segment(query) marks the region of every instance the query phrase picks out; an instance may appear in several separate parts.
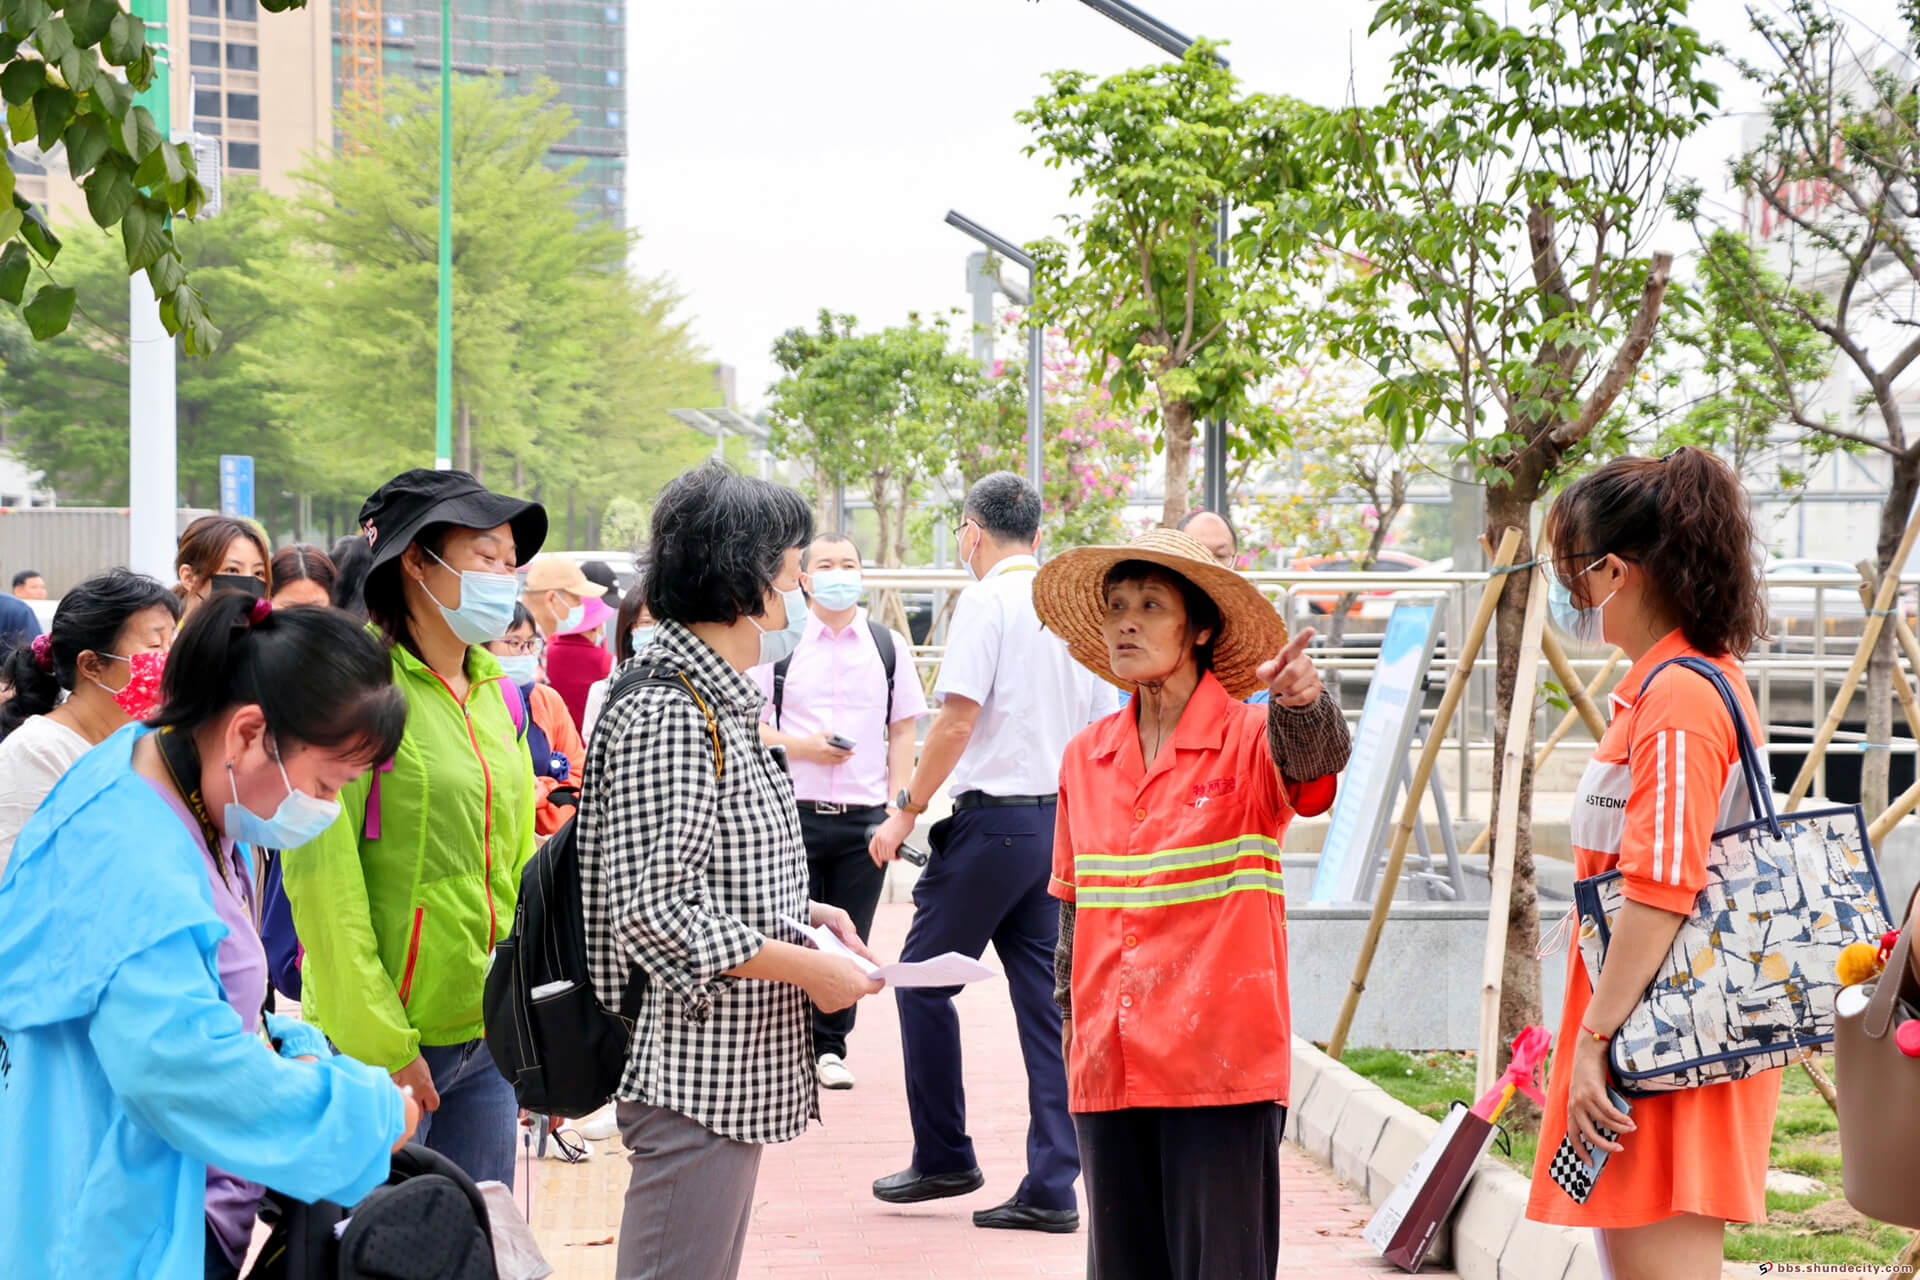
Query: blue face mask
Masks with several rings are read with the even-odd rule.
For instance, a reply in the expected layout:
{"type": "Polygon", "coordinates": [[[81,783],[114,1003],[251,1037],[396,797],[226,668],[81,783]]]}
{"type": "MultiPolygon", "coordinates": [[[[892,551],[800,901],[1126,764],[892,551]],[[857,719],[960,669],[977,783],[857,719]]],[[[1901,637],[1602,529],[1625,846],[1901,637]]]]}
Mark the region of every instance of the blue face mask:
{"type": "Polygon", "coordinates": [[[427,551],[434,560],[459,576],[461,584],[460,605],[456,608],[449,608],[422,583],[423,588],[439,608],[457,639],[468,645],[486,644],[502,638],[511,626],[519,594],[518,580],[515,575],[455,570],[436,554],[427,551]]]}
{"type": "Polygon", "coordinates": [[[519,655],[495,656],[504,674],[517,686],[523,687],[533,683],[539,678],[538,656],[533,654],[517,654],[519,655]]]}
{"type": "MultiPolygon", "coordinates": [[[[1557,575],[1549,574],[1548,599],[1550,613],[1557,626],[1571,638],[1580,643],[1591,646],[1604,644],[1604,606],[1617,594],[1617,590],[1596,605],[1585,607],[1576,606],[1572,601],[1570,584],[1561,582],[1557,575]]],[[[1577,577],[1605,562],[1604,556],[1572,576],[1577,577]]]]}
{"type": "MultiPolygon", "coordinates": [[[[342,810],[338,802],[320,800],[293,787],[280,759],[276,743],[274,751],[275,762],[288,792],[271,817],[263,819],[236,800],[228,802],[224,810],[225,834],[229,839],[257,848],[287,850],[298,848],[316,838],[333,824],[342,810]]],[[[226,766],[237,798],[237,781],[230,761],[226,766]]]]}
{"type": "Polygon", "coordinates": [[[630,634],[633,649],[636,653],[652,642],[655,634],[655,628],[651,626],[636,626],[631,629],[630,634]]]}
{"type": "Polygon", "coordinates": [[[858,601],[862,591],[862,576],[859,570],[824,570],[812,575],[812,595],[826,609],[837,612],[853,607],[858,601]]]}
{"type": "Polygon", "coordinates": [[[793,653],[799,645],[804,632],[806,607],[803,594],[797,589],[781,592],[786,613],[785,625],[777,630],[771,630],[755,622],[761,629],[759,665],[775,664],[793,653]]]}

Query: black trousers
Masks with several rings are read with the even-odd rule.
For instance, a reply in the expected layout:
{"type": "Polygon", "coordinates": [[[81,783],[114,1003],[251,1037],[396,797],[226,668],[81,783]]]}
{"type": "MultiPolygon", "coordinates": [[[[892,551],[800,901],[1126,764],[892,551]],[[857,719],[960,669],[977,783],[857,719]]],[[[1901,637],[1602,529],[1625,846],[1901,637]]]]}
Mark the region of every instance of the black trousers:
{"type": "Polygon", "coordinates": [[[1277,1276],[1280,1234],[1279,1147],[1284,1129],[1286,1107],[1270,1102],[1218,1107],[1129,1109],[1074,1115],[1089,1208],[1088,1280],[1255,1280],[1277,1276]]]}
{"type": "MultiPolygon", "coordinates": [[[[846,909],[863,941],[868,938],[887,872],[874,864],[867,851],[869,830],[886,819],[885,807],[853,809],[843,814],[818,814],[803,804],[798,813],[808,860],[810,899],[846,909]]],[[[813,1012],[814,1056],[832,1054],[845,1058],[848,1039],[854,1027],[857,1005],[836,1013],[813,1012]]]]}

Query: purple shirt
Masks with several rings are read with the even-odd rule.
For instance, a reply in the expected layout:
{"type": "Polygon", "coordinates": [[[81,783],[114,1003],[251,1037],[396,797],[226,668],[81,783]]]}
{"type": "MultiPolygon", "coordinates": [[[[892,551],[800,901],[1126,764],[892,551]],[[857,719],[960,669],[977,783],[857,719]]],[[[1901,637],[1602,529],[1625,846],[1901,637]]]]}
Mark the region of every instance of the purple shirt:
{"type": "MultiPolygon", "coordinates": [[[[232,869],[233,883],[209,859],[206,864],[216,912],[229,931],[217,944],[217,964],[224,993],[249,1033],[257,1033],[267,988],[266,958],[254,919],[253,886],[248,875],[232,869]]],[[[210,1166],[207,1171],[206,1217],[230,1262],[238,1266],[246,1256],[264,1187],[210,1166]]],[[[202,842],[202,830],[183,801],[168,787],[148,778],[148,783],[187,827],[197,848],[202,842]]],[[[220,856],[230,869],[233,862],[233,842],[222,839],[220,856]]]]}
{"type": "MultiPolygon", "coordinates": [[[[836,767],[792,760],[790,767],[796,798],[809,802],[881,807],[889,802],[887,725],[924,716],[929,711],[908,640],[894,630],[895,665],[892,707],[887,706],[887,675],[869,629],[866,610],[858,610],[850,625],[835,633],[811,610],[785,679],[781,731],[801,736],[836,732],[857,744],[850,758],[836,767]]],[[[761,715],[764,723],[773,724],[773,665],[754,667],[748,673],[769,700],[761,715]]]]}

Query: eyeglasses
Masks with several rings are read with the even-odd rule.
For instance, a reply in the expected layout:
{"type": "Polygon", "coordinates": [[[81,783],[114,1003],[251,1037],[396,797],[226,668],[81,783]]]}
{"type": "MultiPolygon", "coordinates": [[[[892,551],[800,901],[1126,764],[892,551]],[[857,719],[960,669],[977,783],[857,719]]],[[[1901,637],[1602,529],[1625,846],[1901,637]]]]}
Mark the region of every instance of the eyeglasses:
{"type": "Polygon", "coordinates": [[[509,655],[526,655],[538,653],[539,648],[539,641],[537,637],[518,639],[508,637],[496,642],[504,647],[509,655]]]}

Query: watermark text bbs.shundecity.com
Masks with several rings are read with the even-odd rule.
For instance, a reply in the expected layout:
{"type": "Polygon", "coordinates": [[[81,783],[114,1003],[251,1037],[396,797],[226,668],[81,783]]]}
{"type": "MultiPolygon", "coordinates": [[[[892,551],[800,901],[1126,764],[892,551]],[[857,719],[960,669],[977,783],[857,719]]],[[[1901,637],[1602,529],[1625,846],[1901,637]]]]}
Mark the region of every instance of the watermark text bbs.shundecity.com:
{"type": "Polygon", "coordinates": [[[1757,1274],[1765,1276],[1812,1276],[1817,1275],[1855,1277],[1914,1277],[1915,1269],[1912,1265],[1899,1263],[1880,1264],[1840,1263],[1763,1262],[1755,1264],[1757,1274]]]}

